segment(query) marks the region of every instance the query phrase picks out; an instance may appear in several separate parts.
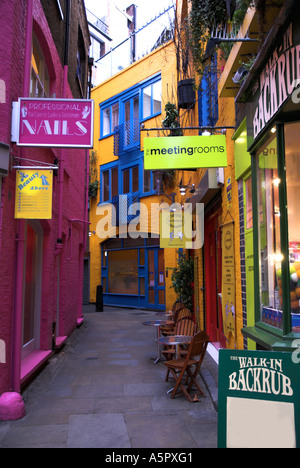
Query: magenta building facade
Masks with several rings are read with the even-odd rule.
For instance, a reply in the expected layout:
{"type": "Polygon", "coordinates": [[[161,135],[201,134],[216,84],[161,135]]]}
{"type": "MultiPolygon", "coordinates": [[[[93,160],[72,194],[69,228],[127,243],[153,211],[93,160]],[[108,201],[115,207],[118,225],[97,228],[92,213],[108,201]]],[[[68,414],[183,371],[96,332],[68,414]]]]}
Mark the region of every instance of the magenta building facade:
{"type": "Polygon", "coordinates": [[[59,0],[51,2],[47,0],[0,0],[0,29],[1,33],[0,56],[0,396],[7,392],[21,393],[23,386],[33,374],[82,322],[83,263],[88,229],[88,148],[19,147],[11,135],[15,118],[11,116],[14,104],[20,97],[48,98],[87,99],[89,80],[88,51],[90,43],[88,28],[83,1],[59,0]],[[53,174],[52,219],[15,219],[16,171],[23,167],[49,167],[53,174]]]}

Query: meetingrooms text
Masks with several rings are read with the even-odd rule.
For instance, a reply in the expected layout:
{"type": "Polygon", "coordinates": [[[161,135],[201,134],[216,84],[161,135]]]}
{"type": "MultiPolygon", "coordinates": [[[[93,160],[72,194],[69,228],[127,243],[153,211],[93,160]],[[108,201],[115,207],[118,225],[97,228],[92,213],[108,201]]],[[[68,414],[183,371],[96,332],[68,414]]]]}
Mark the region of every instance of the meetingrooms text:
{"type": "Polygon", "coordinates": [[[176,155],[187,154],[191,156],[195,154],[199,154],[206,153],[204,154],[213,153],[225,153],[225,147],[221,145],[222,146],[204,146],[188,147],[184,147],[176,146],[172,148],[157,148],[147,149],[145,154],[156,155],[164,155],[168,154],[170,155],[174,154],[176,155]]]}

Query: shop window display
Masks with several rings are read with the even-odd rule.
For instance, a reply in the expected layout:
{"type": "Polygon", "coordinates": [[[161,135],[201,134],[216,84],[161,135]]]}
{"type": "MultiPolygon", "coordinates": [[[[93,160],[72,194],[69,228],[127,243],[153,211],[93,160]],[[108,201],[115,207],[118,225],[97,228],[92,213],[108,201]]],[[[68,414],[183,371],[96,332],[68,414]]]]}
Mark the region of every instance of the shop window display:
{"type": "MultiPolygon", "coordinates": [[[[283,293],[282,262],[284,258],[283,251],[283,242],[280,236],[280,223],[279,190],[281,181],[278,175],[277,141],[275,127],[257,153],[258,159],[258,191],[259,223],[260,267],[261,321],[278,329],[283,330],[283,293]]],[[[289,242],[288,246],[289,264],[289,289],[288,293],[290,310],[292,315],[292,327],[293,331],[299,330],[300,322],[300,217],[298,212],[300,196],[300,159],[299,155],[300,141],[299,123],[285,124],[285,155],[280,155],[285,157],[286,185],[287,197],[286,201],[288,222],[288,236],[289,242]]],[[[289,313],[287,305],[284,312],[289,313]]]]}
{"type": "Polygon", "coordinates": [[[279,191],[279,185],[277,157],[277,142],[276,133],[271,133],[269,137],[262,147],[258,150],[258,182],[259,232],[260,254],[260,267],[261,317],[261,321],[277,328],[282,328],[282,314],[281,263],[282,257],[281,253],[280,230],[279,191]]]}
{"type": "Polygon", "coordinates": [[[300,189],[300,142],[299,123],[285,124],[285,156],[286,170],[287,192],[288,223],[289,245],[290,279],[290,295],[292,319],[292,328],[296,331],[300,329],[300,220],[299,211],[300,189]]]}

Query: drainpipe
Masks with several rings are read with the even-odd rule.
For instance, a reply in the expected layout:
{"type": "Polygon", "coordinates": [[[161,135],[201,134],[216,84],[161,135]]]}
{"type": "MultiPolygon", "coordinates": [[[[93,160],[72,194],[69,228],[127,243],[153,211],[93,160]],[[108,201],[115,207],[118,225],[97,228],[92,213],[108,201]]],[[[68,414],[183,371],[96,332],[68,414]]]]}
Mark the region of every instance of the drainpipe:
{"type": "MultiPolygon", "coordinates": [[[[60,154],[59,166],[58,179],[58,187],[59,193],[58,200],[58,234],[56,246],[55,255],[60,255],[62,251],[63,247],[62,242],[63,220],[63,193],[64,171],[64,151],[65,150],[61,149],[60,154]]],[[[62,97],[66,98],[67,91],[68,75],[68,62],[69,48],[70,26],[71,0],[66,0],[66,13],[65,42],[64,59],[63,80],[62,97]]]]}
{"type": "MultiPolygon", "coordinates": [[[[25,239],[25,220],[17,220],[16,247],[16,261],[15,284],[14,313],[13,350],[11,386],[14,391],[20,393],[21,391],[21,359],[22,337],[22,328],[23,286],[25,239]]],[[[32,27],[33,29],[33,0],[28,0],[27,5],[26,33],[25,46],[24,72],[23,93],[23,97],[29,96],[30,83],[31,61],[32,27]]]]}

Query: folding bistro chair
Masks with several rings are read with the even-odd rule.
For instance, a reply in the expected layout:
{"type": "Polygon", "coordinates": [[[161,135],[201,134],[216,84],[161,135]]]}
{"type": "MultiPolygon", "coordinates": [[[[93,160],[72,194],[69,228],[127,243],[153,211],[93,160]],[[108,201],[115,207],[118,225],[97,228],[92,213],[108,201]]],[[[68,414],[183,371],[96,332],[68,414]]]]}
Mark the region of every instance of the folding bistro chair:
{"type": "Polygon", "coordinates": [[[171,398],[174,398],[178,390],[182,390],[186,397],[191,402],[198,401],[198,395],[205,396],[196,379],[197,377],[204,358],[209,340],[209,338],[205,331],[200,331],[194,335],[190,344],[186,358],[175,359],[165,362],[167,369],[166,381],[168,381],[169,373],[171,372],[175,379],[175,387],[172,389],[171,398]],[[192,399],[190,392],[194,384],[198,391],[192,399]]]}
{"type": "MultiPolygon", "coordinates": [[[[172,333],[167,333],[166,336],[181,335],[190,336],[194,336],[197,331],[197,324],[191,316],[186,316],[178,320],[172,333]]],[[[175,346],[169,346],[161,352],[168,359],[172,359],[175,354],[175,346]]],[[[183,348],[186,346],[181,344],[180,351],[180,356],[187,354],[187,350],[183,348]]]]}

